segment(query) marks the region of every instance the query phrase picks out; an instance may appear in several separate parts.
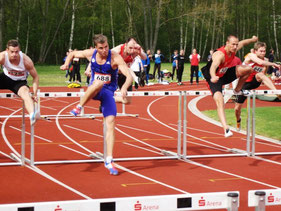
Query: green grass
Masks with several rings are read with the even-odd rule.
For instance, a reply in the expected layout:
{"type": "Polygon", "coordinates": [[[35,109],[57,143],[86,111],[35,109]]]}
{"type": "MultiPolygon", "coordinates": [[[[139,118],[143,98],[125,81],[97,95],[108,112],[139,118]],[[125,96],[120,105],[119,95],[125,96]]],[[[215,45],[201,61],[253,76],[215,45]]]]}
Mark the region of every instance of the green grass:
{"type": "MultiPolygon", "coordinates": [[[[60,66],[56,65],[36,65],[35,67],[39,75],[40,79],[40,87],[53,86],[64,86],[68,85],[64,82],[66,81],[65,75],[65,71],[60,71],[60,66]]],[[[183,76],[183,81],[189,81],[190,79],[190,64],[188,63],[186,64],[185,64],[183,76]]],[[[84,85],[86,81],[86,76],[84,75],[85,65],[81,65],[80,71],[81,75],[82,83],[84,85]]],[[[162,63],[161,66],[161,70],[166,69],[172,72],[172,64],[170,63],[162,63]]],[[[150,72],[151,74],[153,73],[154,63],[151,64],[150,72]]],[[[29,85],[32,86],[32,77],[29,77],[28,80],[29,85]]],[[[204,63],[200,63],[200,68],[204,66],[206,64],[204,63]]],[[[174,79],[174,83],[176,81],[175,77],[174,79]]]]}
{"type": "MultiPolygon", "coordinates": [[[[257,107],[255,111],[256,133],[257,134],[276,139],[281,141],[281,135],[280,131],[281,125],[281,107],[257,107]]],[[[236,120],[235,116],[234,111],[233,109],[226,109],[225,111],[228,124],[234,127],[236,127],[236,120]]],[[[246,109],[242,109],[241,117],[242,119],[242,129],[246,131],[246,129],[247,121],[246,123],[247,115],[247,111],[246,109]]],[[[216,110],[208,110],[203,112],[206,115],[218,121],[219,121],[218,117],[217,112],[216,110]]]]}

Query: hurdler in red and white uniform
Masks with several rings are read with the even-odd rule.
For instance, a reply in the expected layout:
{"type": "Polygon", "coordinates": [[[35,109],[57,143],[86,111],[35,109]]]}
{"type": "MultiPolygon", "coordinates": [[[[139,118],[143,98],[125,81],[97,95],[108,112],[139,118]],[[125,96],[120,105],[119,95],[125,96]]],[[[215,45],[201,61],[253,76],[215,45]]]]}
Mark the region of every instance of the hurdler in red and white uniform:
{"type": "Polygon", "coordinates": [[[20,50],[19,54],[20,60],[18,65],[14,65],[10,63],[8,56],[8,52],[4,52],[5,54],[5,61],[3,67],[3,71],[6,76],[13,80],[17,81],[22,80],[22,81],[26,80],[28,75],[28,71],[26,69],[24,65],[23,56],[23,54],[20,50]]]}
{"type": "MultiPolygon", "coordinates": [[[[265,75],[268,67],[273,66],[279,69],[280,69],[280,65],[274,64],[276,63],[269,62],[267,58],[265,58],[266,50],[266,44],[262,42],[257,42],[254,46],[254,53],[250,53],[246,56],[244,61],[243,64],[249,66],[253,69],[253,71],[246,80],[246,81],[241,89],[250,90],[258,88],[263,82],[269,89],[273,90],[276,90],[276,88],[270,79],[265,75]]],[[[245,100],[246,100],[246,96],[239,95],[236,99],[235,109],[235,113],[237,122],[237,130],[240,130],[241,126],[241,112],[242,106],[245,100]]]]}

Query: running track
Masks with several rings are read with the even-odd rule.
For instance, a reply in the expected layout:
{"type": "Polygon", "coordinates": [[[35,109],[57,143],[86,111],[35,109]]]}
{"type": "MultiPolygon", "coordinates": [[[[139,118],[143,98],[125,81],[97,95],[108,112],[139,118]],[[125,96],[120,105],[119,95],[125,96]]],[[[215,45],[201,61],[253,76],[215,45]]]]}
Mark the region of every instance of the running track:
{"type": "MultiPolygon", "coordinates": [[[[36,168],[16,166],[0,167],[0,204],[88,199],[137,196],[230,191],[240,191],[240,210],[250,210],[247,206],[247,198],[248,190],[281,188],[280,174],[281,170],[281,154],[272,156],[215,158],[199,158],[186,161],[180,160],[159,160],[118,162],[120,176],[110,176],[101,163],[37,165],[36,168]]],[[[178,97],[165,96],[167,97],[135,97],[130,105],[126,107],[126,113],[139,114],[139,118],[129,117],[117,117],[116,125],[115,157],[129,157],[160,156],[162,149],[176,152],[177,140],[177,116],[178,97]]],[[[88,119],[62,119],[42,120],[35,125],[35,161],[89,159],[89,154],[96,152],[103,152],[102,119],[98,117],[94,120],[88,119]]],[[[228,153],[228,150],[234,148],[245,150],[246,146],[245,135],[234,132],[234,136],[228,139],[224,138],[222,129],[214,124],[206,121],[188,110],[187,116],[188,146],[187,155],[221,154],[228,153]]],[[[21,128],[21,118],[10,118],[4,122],[5,118],[1,118],[0,163],[13,161],[7,156],[12,152],[20,152],[21,128]]],[[[72,107],[78,102],[79,98],[43,98],[41,102],[41,114],[67,114],[72,107]]],[[[21,101],[17,99],[0,99],[0,115],[21,114],[21,101]]],[[[204,97],[193,97],[188,97],[188,107],[196,110],[215,109],[215,105],[210,96],[204,97]]],[[[201,82],[199,86],[186,84],[180,87],[175,84],[165,85],[156,85],[139,89],[142,90],[206,90],[205,83],[201,82]]],[[[257,139],[256,151],[281,151],[281,145],[267,142],[261,139],[257,139]]],[[[98,113],[98,102],[92,101],[85,107],[86,113],[98,113]]],[[[61,88],[41,88],[41,92],[53,92],[70,91],[69,89],[61,88]]],[[[280,106],[280,102],[266,102],[257,100],[257,106],[280,106]]],[[[27,140],[29,140],[30,129],[27,125],[27,140]]],[[[227,103],[226,107],[233,107],[233,103],[227,103]]],[[[278,208],[271,207],[266,210],[278,210],[278,208]]],[[[29,155],[29,144],[27,144],[27,155],[29,155]]],[[[121,112],[121,108],[118,104],[118,111],[121,112]]],[[[72,88],[71,91],[79,91],[72,88]]]]}

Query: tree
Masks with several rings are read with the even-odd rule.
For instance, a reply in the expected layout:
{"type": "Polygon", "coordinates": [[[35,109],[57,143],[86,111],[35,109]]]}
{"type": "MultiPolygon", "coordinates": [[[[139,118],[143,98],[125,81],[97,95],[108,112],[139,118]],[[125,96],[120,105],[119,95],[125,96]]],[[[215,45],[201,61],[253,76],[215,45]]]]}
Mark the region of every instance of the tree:
{"type": "Polygon", "coordinates": [[[2,35],[3,29],[3,16],[4,12],[3,7],[3,0],[0,0],[0,51],[2,50],[3,42],[3,33],[2,35]]]}

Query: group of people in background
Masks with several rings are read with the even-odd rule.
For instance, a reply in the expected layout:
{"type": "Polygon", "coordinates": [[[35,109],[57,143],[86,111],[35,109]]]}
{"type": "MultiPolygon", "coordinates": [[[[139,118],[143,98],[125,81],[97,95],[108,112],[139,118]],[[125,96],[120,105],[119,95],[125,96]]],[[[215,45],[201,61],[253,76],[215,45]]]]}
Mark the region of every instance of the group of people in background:
{"type": "MultiPolygon", "coordinates": [[[[73,59],[70,65],[69,63],[69,67],[66,71],[65,78],[67,79],[66,82],[69,83],[75,82],[76,83],[81,84],[81,80],[80,65],[80,59],[78,58],[73,58],[73,59]]],[[[66,55],[63,60],[64,63],[69,53],[73,51],[74,50],[70,49],[66,52],[66,55]]],[[[77,50],[76,48],[75,50],[77,50]]]]}

